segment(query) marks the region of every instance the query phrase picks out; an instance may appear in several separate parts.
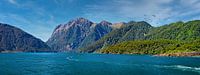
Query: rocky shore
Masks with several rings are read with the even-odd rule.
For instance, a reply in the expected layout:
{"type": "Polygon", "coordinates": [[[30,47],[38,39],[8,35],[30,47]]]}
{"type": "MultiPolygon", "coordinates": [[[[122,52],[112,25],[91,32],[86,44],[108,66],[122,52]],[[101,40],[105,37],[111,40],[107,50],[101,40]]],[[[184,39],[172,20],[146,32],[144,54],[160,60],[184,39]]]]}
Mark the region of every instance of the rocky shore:
{"type": "Polygon", "coordinates": [[[154,55],[157,56],[175,56],[179,57],[186,56],[200,56],[200,52],[186,52],[182,53],[172,53],[160,54],[154,55]]]}

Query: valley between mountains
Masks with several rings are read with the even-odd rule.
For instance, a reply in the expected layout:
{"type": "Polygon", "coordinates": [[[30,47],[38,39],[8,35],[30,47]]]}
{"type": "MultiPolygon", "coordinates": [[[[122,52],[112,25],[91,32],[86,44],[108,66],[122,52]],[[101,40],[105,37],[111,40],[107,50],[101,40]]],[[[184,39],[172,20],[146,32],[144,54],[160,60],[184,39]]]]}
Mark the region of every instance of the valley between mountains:
{"type": "Polygon", "coordinates": [[[72,20],[65,24],[61,24],[56,27],[47,42],[43,42],[43,41],[20,29],[10,25],[6,24],[0,23],[0,53],[15,52],[70,52],[89,53],[93,53],[116,54],[149,54],[161,56],[200,56],[200,20],[196,20],[185,22],[180,21],[178,22],[172,23],[158,27],[154,27],[148,23],[144,21],[137,22],[131,21],[127,23],[123,22],[117,23],[111,23],[107,21],[102,21],[99,23],[95,23],[87,19],[83,18],[79,18],[72,20]]]}

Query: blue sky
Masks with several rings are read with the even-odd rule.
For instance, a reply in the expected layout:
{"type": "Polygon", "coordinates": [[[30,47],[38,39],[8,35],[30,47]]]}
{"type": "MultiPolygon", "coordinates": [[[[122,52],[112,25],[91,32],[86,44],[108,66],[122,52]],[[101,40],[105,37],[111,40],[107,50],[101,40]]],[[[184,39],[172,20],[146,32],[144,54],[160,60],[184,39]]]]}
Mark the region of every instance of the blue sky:
{"type": "Polygon", "coordinates": [[[200,19],[200,0],[0,0],[0,22],[10,24],[14,26],[18,27],[31,34],[45,41],[51,36],[51,34],[56,26],[60,24],[67,23],[69,20],[74,19],[79,17],[83,17],[88,19],[94,22],[99,22],[103,20],[105,20],[109,21],[113,23],[120,22],[127,22],[132,20],[137,21],[143,21],[143,20],[148,22],[154,26],[158,26],[170,23],[171,22],[182,21],[186,21],[200,19]]]}

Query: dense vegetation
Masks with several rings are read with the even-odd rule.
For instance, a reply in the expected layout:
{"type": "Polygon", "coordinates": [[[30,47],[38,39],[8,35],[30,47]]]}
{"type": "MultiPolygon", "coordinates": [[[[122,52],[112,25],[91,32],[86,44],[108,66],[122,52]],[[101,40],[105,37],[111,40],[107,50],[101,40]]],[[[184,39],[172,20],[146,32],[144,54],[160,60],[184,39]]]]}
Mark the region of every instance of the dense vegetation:
{"type": "Polygon", "coordinates": [[[151,29],[149,33],[148,33],[146,38],[149,39],[164,39],[179,40],[194,40],[199,38],[200,36],[200,20],[193,20],[195,21],[190,21],[186,23],[182,22],[170,23],[172,24],[161,26],[162,27],[158,27],[151,29]]]}
{"type": "Polygon", "coordinates": [[[158,27],[151,27],[148,23],[144,22],[131,22],[127,23],[124,27],[112,31],[108,34],[93,44],[85,48],[81,49],[82,52],[94,52],[94,51],[102,53],[111,53],[128,54],[132,53],[143,54],[150,54],[169,53],[183,52],[200,51],[200,46],[199,48],[200,44],[200,20],[193,20],[195,21],[191,21],[184,23],[185,22],[181,22],[171,23],[171,24],[158,27]]]}
{"type": "Polygon", "coordinates": [[[113,45],[124,41],[137,40],[145,39],[145,34],[147,34],[152,27],[151,25],[146,22],[142,21],[140,22],[136,22],[132,21],[128,23],[123,26],[119,29],[116,29],[112,31],[93,44],[92,44],[89,46],[81,49],[82,52],[92,52],[98,49],[109,46],[109,45],[113,45]]]}
{"type": "Polygon", "coordinates": [[[108,47],[98,51],[97,52],[101,53],[105,53],[122,54],[157,54],[170,53],[187,52],[192,52],[196,51],[194,52],[200,51],[200,40],[191,41],[189,42],[185,41],[181,42],[183,41],[173,40],[138,40],[134,41],[130,41],[124,42],[114,45],[108,47]]]}

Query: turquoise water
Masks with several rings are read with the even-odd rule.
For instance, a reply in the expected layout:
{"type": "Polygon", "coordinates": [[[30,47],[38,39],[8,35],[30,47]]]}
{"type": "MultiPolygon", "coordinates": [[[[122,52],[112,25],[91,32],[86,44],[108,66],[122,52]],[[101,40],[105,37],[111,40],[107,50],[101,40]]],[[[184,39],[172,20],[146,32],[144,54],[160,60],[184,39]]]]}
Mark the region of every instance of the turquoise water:
{"type": "Polygon", "coordinates": [[[58,53],[18,53],[14,54],[10,53],[12,54],[0,54],[0,75],[200,75],[200,57],[157,57],[146,55],[115,55],[93,54],[80,54],[58,53]]]}

